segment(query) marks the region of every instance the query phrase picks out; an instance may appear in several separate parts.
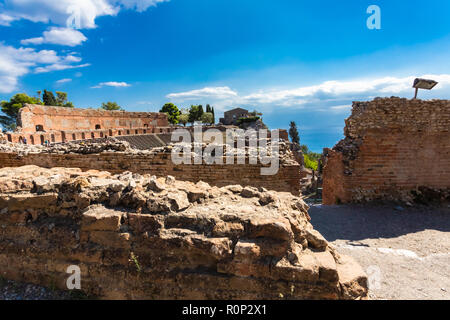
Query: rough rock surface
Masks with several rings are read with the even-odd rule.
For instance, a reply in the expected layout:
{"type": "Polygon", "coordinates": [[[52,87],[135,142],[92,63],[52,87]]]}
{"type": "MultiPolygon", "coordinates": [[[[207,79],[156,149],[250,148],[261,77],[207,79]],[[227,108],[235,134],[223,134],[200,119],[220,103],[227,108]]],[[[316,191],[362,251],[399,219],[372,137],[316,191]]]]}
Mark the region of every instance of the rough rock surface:
{"type": "MultiPolygon", "coordinates": [[[[50,154],[96,154],[104,152],[122,152],[127,154],[146,155],[154,155],[154,154],[171,152],[175,145],[171,143],[165,146],[148,149],[137,149],[132,147],[128,142],[119,140],[113,137],[103,138],[93,140],[77,141],[69,142],[61,144],[50,144],[49,146],[11,143],[7,141],[4,137],[0,136],[0,153],[16,153],[20,156],[25,156],[29,154],[37,154],[41,153],[50,154]]],[[[289,142],[280,139],[278,143],[278,152],[274,155],[279,158],[280,164],[290,165],[296,162],[289,142]]],[[[259,147],[249,147],[248,145],[241,149],[235,149],[233,153],[247,157],[253,155],[257,157],[260,154],[263,144],[258,142],[259,147]]],[[[270,145],[271,143],[270,138],[267,143],[268,151],[267,153],[270,157],[271,153],[270,145]]],[[[203,152],[207,146],[205,142],[199,145],[203,152]]],[[[217,146],[222,148],[225,152],[227,145],[223,144],[217,144],[217,146]]],[[[191,145],[192,152],[194,148],[194,142],[191,145]]],[[[193,159],[195,155],[193,151],[191,155],[193,159]]]]}
{"type": "Polygon", "coordinates": [[[13,152],[21,155],[25,155],[29,153],[53,153],[66,154],[70,153],[89,154],[104,152],[115,152],[113,151],[129,152],[133,151],[128,142],[118,140],[114,138],[107,138],[92,140],[88,140],[80,142],[69,142],[62,144],[52,144],[48,146],[42,145],[20,144],[7,142],[6,139],[2,140],[0,136],[0,152],[13,152]]]}
{"type": "Polygon", "coordinates": [[[34,166],[0,169],[0,271],[1,277],[65,289],[68,275],[66,271],[69,265],[80,266],[82,291],[105,298],[210,299],[357,299],[367,298],[367,278],[363,271],[351,258],[337,254],[309,222],[308,208],[303,200],[288,193],[269,192],[263,188],[232,186],[217,188],[202,182],[194,183],[175,180],[173,177],[159,178],[127,172],[115,175],[106,172],[61,168],[45,169],[34,166]]]}

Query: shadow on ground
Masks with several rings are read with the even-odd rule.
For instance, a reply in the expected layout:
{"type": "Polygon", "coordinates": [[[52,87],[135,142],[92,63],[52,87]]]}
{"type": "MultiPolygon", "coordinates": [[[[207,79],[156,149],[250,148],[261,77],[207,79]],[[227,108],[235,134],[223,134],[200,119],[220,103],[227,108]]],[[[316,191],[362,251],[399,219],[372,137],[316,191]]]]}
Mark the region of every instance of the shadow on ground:
{"type": "Polygon", "coordinates": [[[329,241],[334,241],[338,239],[354,241],[372,238],[392,238],[407,234],[430,229],[445,232],[450,232],[450,208],[415,207],[409,208],[397,208],[393,205],[373,206],[375,205],[342,205],[336,206],[312,205],[309,211],[312,225],[329,241]]]}

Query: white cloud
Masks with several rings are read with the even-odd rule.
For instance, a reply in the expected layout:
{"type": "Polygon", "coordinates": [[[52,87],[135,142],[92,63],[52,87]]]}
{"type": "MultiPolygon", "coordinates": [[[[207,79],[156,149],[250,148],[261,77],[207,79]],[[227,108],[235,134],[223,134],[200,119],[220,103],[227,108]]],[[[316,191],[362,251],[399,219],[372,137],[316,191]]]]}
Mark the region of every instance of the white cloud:
{"type": "Polygon", "coordinates": [[[170,0],[120,0],[118,1],[112,1],[117,3],[127,9],[133,9],[139,12],[142,12],[146,10],[152,6],[156,6],[158,3],[167,2],[170,0]]]}
{"type": "Polygon", "coordinates": [[[12,21],[16,20],[15,18],[6,14],[0,13],[0,26],[10,26],[12,21]]]}
{"type": "MultiPolygon", "coordinates": [[[[31,38],[22,40],[22,45],[54,44],[70,46],[78,46],[88,39],[81,32],[74,29],[87,29],[96,27],[96,18],[103,16],[116,16],[120,10],[126,9],[140,12],[144,11],[150,7],[169,0],[4,0],[0,5],[0,26],[11,26],[14,21],[23,19],[31,21],[57,25],[50,28],[39,37],[31,38]]],[[[78,64],[82,59],[72,54],[61,56],[52,50],[43,50],[39,51],[29,48],[15,48],[7,46],[0,42],[0,92],[7,93],[14,91],[18,86],[18,78],[32,72],[39,73],[86,67],[90,64],[78,64]]],[[[118,83],[105,83],[104,86],[129,86],[128,84],[118,83]]]]}
{"type": "Polygon", "coordinates": [[[61,79],[55,82],[58,86],[59,85],[70,82],[73,80],[69,78],[63,78],[65,79],[61,79]]]}
{"type": "Polygon", "coordinates": [[[76,30],[68,28],[63,28],[53,27],[49,30],[44,32],[42,37],[32,38],[23,40],[20,42],[24,45],[35,44],[35,45],[40,44],[45,44],[43,43],[71,46],[71,47],[79,45],[88,39],[80,32],[76,30]]]}
{"type": "Polygon", "coordinates": [[[82,59],[79,57],[74,56],[74,55],[71,54],[65,57],[65,61],[70,62],[76,62],[76,63],[81,61],[82,59]]]}
{"type": "Polygon", "coordinates": [[[88,63],[84,64],[76,65],[72,65],[64,63],[54,63],[56,64],[47,65],[49,66],[39,67],[35,68],[34,72],[38,74],[41,73],[45,73],[55,71],[67,70],[68,69],[82,68],[90,66],[91,64],[88,63]]]}
{"type": "Polygon", "coordinates": [[[114,16],[122,9],[131,9],[140,12],[144,11],[150,7],[166,1],[164,0],[6,0],[2,14],[4,18],[0,17],[0,24],[3,20],[3,25],[9,25],[12,20],[25,19],[30,21],[47,23],[51,22],[63,26],[71,27],[74,26],[78,29],[91,28],[96,28],[95,21],[97,17],[104,16],[114,16]]]}
{"type": "Polygon", "coordinates": [[[95,86],[91,87],[92,88],[101,88],[105,86],[114,87],[130,87],[131,85],[125,82],[116,82],[112,81],[114,82],[102,82],[95,86]]]}
{"type": "MultiPolygon", "coordinates": [[[[244,95],[232,90],[228,87],[208,87],[201,89],[169,94],[166,97],[176,102],[182,102],[192,100],[204,103],[208,102],[218,106],[222,110],[227,107],[239,105],[246,106],[254,106],[262,110],[266,108],[277,106],[299,108],[319,106],[335,112],[341,112],[348,108],[348,104],[343,104],[355,100],[359,100],[370,99],[379,96],[386,96],[397,95],[409,97],[413,96],[413,91],[412,86],[415,76],[409,76],[405,77],[387,77],[367,79],[358,79],[347,81],[336,80],[330,81],[326,81],[317,85],[307,86],[290,89],[270,89],[260,90],[244,95]],[[344,103],[337,106],[336,102],[344,103]]],[[[443,74],[441,75],[422,75],[421,78],[435,79],[439,83],[432,92],[442,89],[450,89],[450,74],[443,74]]]]}
{"type": "Polygon", "coordinates": [[[206,87],[202,89],[195,90],[184,92],[176,93],[172,93],[166,96],[167,98],[180,101],[192,100],[205,98],[220,99],[226,99],[238,97],[238,93],[226,86],[224,87],[206,87]]]}
{"type": "Polygon", "coordinates": [[[67,59],[67,56],[61,56],[52,50],[42,50],[38,51],[31,48],[16,48],[0,43],[0,92],[5,93],[9,93],[17,89],[18,85],[18,80],[20,77],[33,72],[38,73],[82,67],[88,66],[88,64],[76,65],[72,64],[72,58],[67,59]]]}

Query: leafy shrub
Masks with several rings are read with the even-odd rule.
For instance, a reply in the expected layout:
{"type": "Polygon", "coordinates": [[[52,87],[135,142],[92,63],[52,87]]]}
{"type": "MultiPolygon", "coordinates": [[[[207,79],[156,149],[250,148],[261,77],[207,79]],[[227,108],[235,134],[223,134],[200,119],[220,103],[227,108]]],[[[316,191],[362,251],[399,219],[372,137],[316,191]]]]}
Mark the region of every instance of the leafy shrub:
{"type": "Polygon", "coordinates": [[[313,170],[317,170],[318,168],[318,161],[316,160],[311,159],[311,158],[308,154],[304,154],[304,159],[305,167],[313,170]]]}
{"type": "Polygon", "coordinates": [[[254,122],[260,119],[260,117],[258,116],[254,116],[250,117],[243,117],[238,119],[237,122],[239,124],[243,123],[254,122]]]}

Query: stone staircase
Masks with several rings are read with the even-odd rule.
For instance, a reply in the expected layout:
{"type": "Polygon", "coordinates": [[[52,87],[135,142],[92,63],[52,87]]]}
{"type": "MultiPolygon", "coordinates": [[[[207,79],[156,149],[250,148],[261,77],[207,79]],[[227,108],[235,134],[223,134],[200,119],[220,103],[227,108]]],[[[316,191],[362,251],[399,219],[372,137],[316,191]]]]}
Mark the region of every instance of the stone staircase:
{"type": "Polygon", "coordinates": [[[147,134],[145,135],[118,136],[113,137],[120,141],[125,141],[129,143],[131,147],[142,150],[146,150],[154,148],[159,147],[165,146],[169,144],[171,140],[171,134],[147,134]]]}

